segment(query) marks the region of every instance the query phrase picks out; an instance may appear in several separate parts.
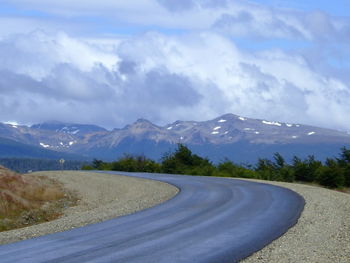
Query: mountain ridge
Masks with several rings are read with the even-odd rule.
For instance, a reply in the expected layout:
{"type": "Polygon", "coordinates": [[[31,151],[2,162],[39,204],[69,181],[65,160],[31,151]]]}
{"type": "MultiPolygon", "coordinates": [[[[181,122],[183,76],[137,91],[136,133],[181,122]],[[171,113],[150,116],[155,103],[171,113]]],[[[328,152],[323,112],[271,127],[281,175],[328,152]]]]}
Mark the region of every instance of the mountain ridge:
{"type": "Polygon", "coordinates": [[[46,122],[30,126],[7,124],[0,123],[0,137],[48,150],[84,156],[90,158],[115,159],[124,154],[142,154],[152,158],[158,159],[166,152],[175,148],[178,143],[186,144],[196,152],[216,161],[226,157],[235,161],[249,161],[249,153],[255,158],[267,156],[273,149],[288,153],[288,146],[291,150],[290,154],[303,155],[316,154],[320,152],[330,155],[334,154],[334,147],[350,146],[350,134],[344,132],[307,125],[288,123],[243,117],[229,113],[207,121],[177,121],[163,126],[159,126],[145,119],[140,119],[122,128],[117,128],[110,130],[94,125],[54,122],[46,122]],[[240,158],[240,154],[247,157],[240,158]]]}

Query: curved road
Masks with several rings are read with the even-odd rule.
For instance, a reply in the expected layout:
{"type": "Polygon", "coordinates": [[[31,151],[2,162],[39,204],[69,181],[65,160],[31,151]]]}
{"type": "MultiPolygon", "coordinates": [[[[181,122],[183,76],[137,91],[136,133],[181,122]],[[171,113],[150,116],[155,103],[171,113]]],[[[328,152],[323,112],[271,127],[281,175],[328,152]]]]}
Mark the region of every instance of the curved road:
{"type": "Polygon", "coordinates": [[[172,263],[186,262],[190,263],[201,262],[216,263],[235,262],[250,255],[281,235],[296,223],[304,207],[304,201],[302,197],[287,189],[271,185],[224,178],[199,177],[168,175],[118,172],[118,174],[128,175],[167,182],[178,187],[181,191],[174,198],[160,205],[129,215],[65,232],[57,233],[37,238],[0,246],[0,261],[3,263],[36,262],[122,262],[126,263],[145,262],[153,263],[157,262],[172,263]]]}

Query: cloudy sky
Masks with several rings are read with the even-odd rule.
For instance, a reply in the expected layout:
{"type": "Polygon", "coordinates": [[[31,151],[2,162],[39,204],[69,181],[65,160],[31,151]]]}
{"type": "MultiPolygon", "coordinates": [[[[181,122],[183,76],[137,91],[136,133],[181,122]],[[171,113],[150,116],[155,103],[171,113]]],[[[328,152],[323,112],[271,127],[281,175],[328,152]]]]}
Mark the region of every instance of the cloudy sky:
{"type": "Polygon", "coordinates": [[[248,117],[307,124],[343,130],[350,130],[350,0],[329,1],[325,0],[155,0],[2,0],[0,7],[0,121],[31,124],[49,120],[84,123],[94,123],[108,128],[121,127],[140,118],[146,118],[160,125],[179,120],[207,120],[226,113],[232,113],[248,117]]]}

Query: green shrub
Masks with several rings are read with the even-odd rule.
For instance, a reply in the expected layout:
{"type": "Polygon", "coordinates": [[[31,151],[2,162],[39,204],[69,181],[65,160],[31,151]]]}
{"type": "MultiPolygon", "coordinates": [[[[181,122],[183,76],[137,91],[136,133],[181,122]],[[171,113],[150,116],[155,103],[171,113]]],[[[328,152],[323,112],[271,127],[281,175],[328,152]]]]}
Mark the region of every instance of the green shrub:
{"type": "Polygon", "coordinates": [[[335,161],[331,159],[327,159],[326,166],[323,166],[319,167],[316,173],[317,178],[317,182],[324,186],[331,188],[340,188],[345,186],[345,182],[344,171],[342,168],[337,165],[335,161]]]}

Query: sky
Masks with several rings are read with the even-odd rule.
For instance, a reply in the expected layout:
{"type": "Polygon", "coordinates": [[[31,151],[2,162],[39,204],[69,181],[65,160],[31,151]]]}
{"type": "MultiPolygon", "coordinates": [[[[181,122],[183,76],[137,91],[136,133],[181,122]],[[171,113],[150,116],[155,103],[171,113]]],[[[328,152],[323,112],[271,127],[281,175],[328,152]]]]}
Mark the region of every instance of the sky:
{"type": "Polygon", "coordinates": [[[108,128],[122,127],[143,117],[161,126],[177,120],[190,120],[201,121],[211,119],[227,113],[232,113],[246,117],[293,123],[299,123],[346,131],[350,130],[350,0],[329,1],[273,0],[98,0],[2,0],[0,6],[0,122],[14,122],[27,125],[53,120],[65,122],[96,124],[108,128]]]}

